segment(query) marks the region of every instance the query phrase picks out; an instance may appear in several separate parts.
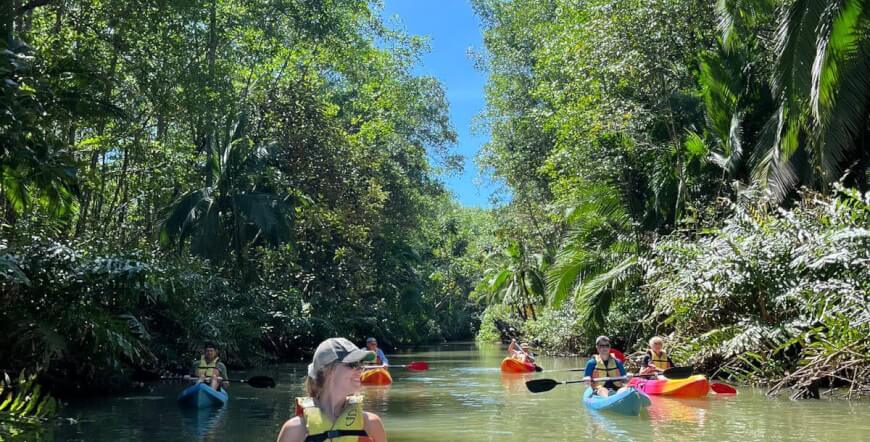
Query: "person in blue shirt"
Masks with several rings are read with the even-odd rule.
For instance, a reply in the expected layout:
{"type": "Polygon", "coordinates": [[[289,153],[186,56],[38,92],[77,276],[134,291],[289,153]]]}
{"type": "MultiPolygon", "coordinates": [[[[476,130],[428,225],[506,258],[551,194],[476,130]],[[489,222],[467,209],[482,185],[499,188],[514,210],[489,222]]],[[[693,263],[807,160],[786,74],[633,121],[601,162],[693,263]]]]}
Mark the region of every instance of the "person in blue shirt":
{"type": "Polygon", "coordinates": [[[369,337],[366,341],[366,346],[368,351],[374,352],[376,356],[375,365],[381,365],[388,366],[389,362],[382,350],[378,348],[378,344],[377,340],[373,337],[369,337]]]}
{"type": "Polygon", "coordinates": [[[599,336],[596,340],[596,344],[597,354],[587,362],[584,374],[584,376],[590,379],[591,386],[599,396],[606,397],[615,392],[627,389],[627,382],[620,380],[613,380],[602,382],[596,382],[595,378],[613,377],[626,376],[626,372],[622,363],[610,354],[610,339],[606,336],[599,336]]]}

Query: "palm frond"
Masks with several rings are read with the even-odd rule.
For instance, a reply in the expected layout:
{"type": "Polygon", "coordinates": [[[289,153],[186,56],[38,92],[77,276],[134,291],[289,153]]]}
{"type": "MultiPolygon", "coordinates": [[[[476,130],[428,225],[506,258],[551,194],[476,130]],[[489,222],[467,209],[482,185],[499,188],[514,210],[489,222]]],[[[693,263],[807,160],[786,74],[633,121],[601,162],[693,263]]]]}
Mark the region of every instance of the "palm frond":
{"type": "Polygon", "coordinates": [[[608,270],[580,283],[575,290],[574,297],[583,316],[588,320],[599,325],[603,325],[616,293],[631,279],[638,276],[638,256],[629,256],[608,270]]]}

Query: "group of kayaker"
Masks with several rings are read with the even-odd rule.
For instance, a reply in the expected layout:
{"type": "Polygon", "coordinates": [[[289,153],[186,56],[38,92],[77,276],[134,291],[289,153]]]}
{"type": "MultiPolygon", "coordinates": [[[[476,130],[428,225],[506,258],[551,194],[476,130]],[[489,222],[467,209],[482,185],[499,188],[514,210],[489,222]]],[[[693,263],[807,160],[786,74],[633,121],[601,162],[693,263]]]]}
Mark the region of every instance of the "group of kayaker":
{"type": "MultiPolygon", "coordinates": [[[[382,442],[387,440],[383,424],[376,414],[363,411],[362,397],[357,394],[361,388],[361,376],[366,365],[388,366],[389,362],[374,337],[366,340],[366,350],[362,350],[345,338],[330,338],[319,344],[308,367],[304,385],[306,396],[296,399],[295,416],[282,425],[277,442],[332,441],[382,442]]],[[[626,371],[621,361],[614,356],[609,337],[600,335],[595,342],[597,354],[587,362],[584,374],[589,380],[596,395],[603,397],[628,389],[626,381],[613,379],[597,383],[595,379],[626,376],[626,371]]],[[[191,375],[200,381],[209,381],[212,388],[218,390],[226,387],[227,369],[219,360],[216,346],[209,343],[204,346],[203,354],[191,371],[191,375]]],[[[663,338],[655,337],[649,340],[649,349],[645,355],[639,375],[651,375],[674,366],[673,362],[663,348],[663,338]]],[[[514,338],[508,348],[509,358],[525,364],[534,364],[534,356],[530,353],[528,345],[518,343],[514,338]]]]}
{"type": "MultiPolygon", "coordinates": [[[[591,384],[598,396],[606,397],[615,392],[623,391],[629,387],[621,380],[610,380],[603,382],[595,382],[595,378],[616,377],[626,377],[626,371],[621,361],[614,356],[611,350],[610,338],[606,336],[599,336],[595,341],[597,354],[587,362],[583,376],[590,378],[591,384]]],[[[663,348],[663,339],[657,336],[650,339],[649,344],[650,348],[647,352],[642,363],[638,375],[654,375],[658,372],[675,366],[663,348]]]]}
{"type": "MultiPolygon", "coordinates": [[[[610,339],[606,336],[599,336],[596,340],[596,354],[587,361],[584,371],[584,375],[589,381],[596,395],[606,397],[616,392],[624,391],[628,387],[624,379],[611,379],[601,382],[595,379],[610,378],[625,378],[627,373],[620,359],[615,356],[619,352],[611,348],[610,339]]],[[[655,376],[657,373],[675,366],[663,348],[663,338],[654,336],[649,342],[650,347],[645,355],[638,376],[655,376]]],[[[527,345],[518,343],[514,338],[508,348],[508,356],[502,363],[502,372],[515,372],[532,371],[534,359],[530,353],[527,345]],[[528,367],[518,366],[516,361],[528,365],[528,367]]]]}

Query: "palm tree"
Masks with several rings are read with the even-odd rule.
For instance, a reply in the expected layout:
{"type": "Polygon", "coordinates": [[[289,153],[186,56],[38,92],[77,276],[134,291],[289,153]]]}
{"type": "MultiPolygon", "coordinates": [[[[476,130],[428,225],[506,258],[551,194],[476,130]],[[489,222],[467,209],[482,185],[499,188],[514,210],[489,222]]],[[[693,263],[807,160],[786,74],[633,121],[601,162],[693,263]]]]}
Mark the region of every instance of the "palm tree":
{"type": "Polygon", "coordinates": [[[607,185],[588,185],[568,212],[567,220],[569,228],[555,261],[547,276],[548,290],[551,304],[557,307],[570,298],[585,320],[599,326],[603,324],[613,302],[620,297],[627,295],[628,291],[641,276],[639,262],[643,248],[640,241],[639,230],[627,212],[619,193],[607,185]]]}
{"type": "MultiPolygon", "coordinates": [[[[720,11],[723,34],[721,53],[707,60],[706,66],[702,64],[702,84],[707,92],[709,116],[720,146],[725,146],[722,165],[732,164],[741,158],[741,131],[748,103],[744,99],[752,91],[758,92],[757,82],[765,80],[751,77],[763,62],[754,42],[763,18],[778,14],[772,36],[776,42],[767,84],[772,108],[767,116],[767,124],[758,132],[754,151],[750,159],[753,179],[770,189],[778,202],[798,184],[826,190],[832,182],[842,179],[861,188],[867,188],[866,170],[870,161],[866,140],[868,133],[867,123],[870,116],[870,39],[870,0],[838,0],[830,1],[798,0],[781,4],[771,0],[720,1],[720,11]]],[[[756,95],[757,108],[765,108],[765,96],[756,95]]]]}
{"type": "Polygon", "coordinates": [[[517,241],[511,241],[506,247],[491,254],[486,257],[486,267],[483,278],[475,290],[475,296],[490,305],[501,304],[515,306],[518,316],[525,320],[529,319],[529,313],[533,319],[537,319],[534,305],[539,304],[544,300],[545,292],[544,275],[549,264],[545,256],[541,254],[530,253],[527,246],[517,241]]]}
{"type": "Polygon", "coordinates": [[[243,116],[232,131],[225,146],[211,156],[206,168],[206,186],[191,190],[181,196],[171,208],[162,226],[160,234],[162,243],[177,245],[180,253],[189,239],[191,253],[220,263],[232,255],[240,264],[244,264],[247,248],[258,243],[276,245],[288,242],[291,236],[291,225],[293,213],[292,195],[276,193],[266,181],[266,175],[269,159],[274,153],[274,145],[256,145],[245,132],[246,120],[243,116]]]}

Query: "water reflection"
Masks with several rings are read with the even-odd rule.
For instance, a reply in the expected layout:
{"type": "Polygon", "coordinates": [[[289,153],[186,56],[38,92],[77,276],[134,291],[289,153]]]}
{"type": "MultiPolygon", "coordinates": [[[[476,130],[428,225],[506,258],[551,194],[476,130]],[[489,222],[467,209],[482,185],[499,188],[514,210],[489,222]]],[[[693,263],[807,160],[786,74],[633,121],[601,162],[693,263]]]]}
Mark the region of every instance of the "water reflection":
{"type": "Polygon", "coordinates": [[[527,392],[526,381],[533,379],[535,375],[528,373],[501,373],[501,381],[502,385],[506,391],[513,394],[517,394],[527,392]]]}
{"type": "Polygon", "coordinates": [[[692,423],[702,425],[706,416],[706,411],[709,407],[709,402],[707,398],[693,399],[674,399],[660,396],[650,395],[651,404],[647,409],[650,419],[654,427],[658,424],[664,423],[669,424],[677,421],[685,423],[692,423]]]}
{"type": "Polygon", "coordinates": [[[195,409],[187,408],[181,408],[182,428],[186,434],[193,435],[200,441],[214,441],[221,430],[221,424],[226,413],[227,407],[223,407],[213,408],[212,407],[195,409]]]}

